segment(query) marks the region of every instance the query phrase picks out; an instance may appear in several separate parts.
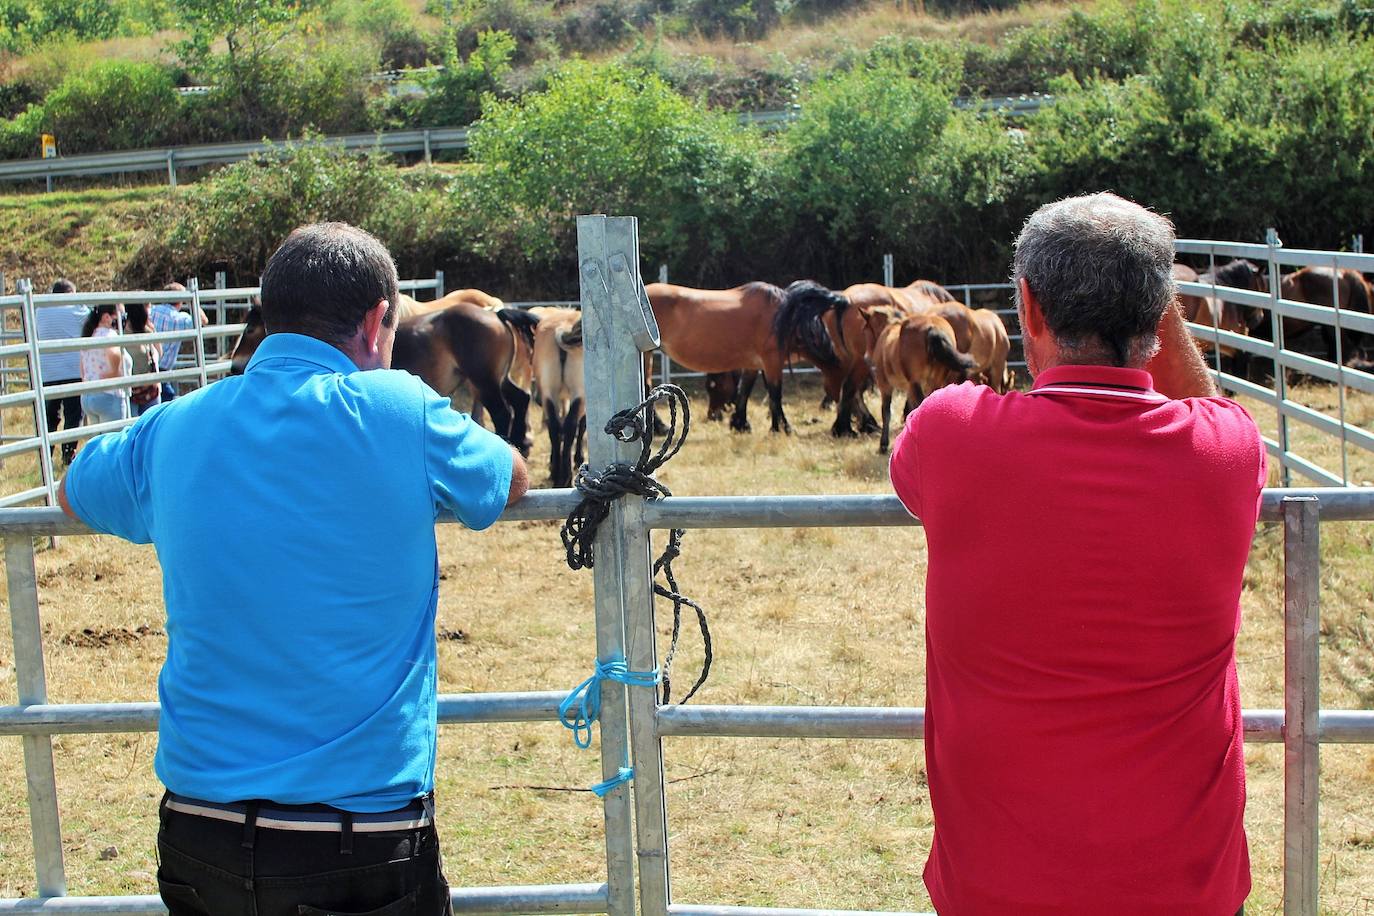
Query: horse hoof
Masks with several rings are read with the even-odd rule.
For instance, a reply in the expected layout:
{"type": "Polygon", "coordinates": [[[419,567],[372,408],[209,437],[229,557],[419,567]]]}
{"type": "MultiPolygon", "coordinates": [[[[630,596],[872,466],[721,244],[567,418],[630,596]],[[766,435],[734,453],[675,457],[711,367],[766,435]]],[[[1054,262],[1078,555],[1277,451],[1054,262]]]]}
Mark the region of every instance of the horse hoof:
{"type": "Polygon", "coordinates": [[[748,433],[752,432],[752,426],[747,421],[739,422],[732,421],[730,425],[731,432],[748,433]]]}
{"type": "Polygon", "coordinates": [[[833,437],[840,438],[855,438],[858,436],[852,428],[844,426],[832,426],[831,433],[833,437]]]}

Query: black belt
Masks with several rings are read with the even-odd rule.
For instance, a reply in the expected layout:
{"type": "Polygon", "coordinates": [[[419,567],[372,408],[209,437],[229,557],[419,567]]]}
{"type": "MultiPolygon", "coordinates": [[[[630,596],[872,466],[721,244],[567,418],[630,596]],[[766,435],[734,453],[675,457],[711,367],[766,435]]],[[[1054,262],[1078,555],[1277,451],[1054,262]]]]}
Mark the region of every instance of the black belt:
{"type": "Polygon", "coordinates": [[[391,811],[373,813],[344,811],[320,805],[298,806],[276,804],[272,802],[214,802],[183,796],[168,792],[163,802],[163,808],[170,811],[241,824],[253,824],[256,828],[314,832],[378,832],[417,829],[433,824],[433,801],[430,795],[419,798],[402,808],[391,811]]]}

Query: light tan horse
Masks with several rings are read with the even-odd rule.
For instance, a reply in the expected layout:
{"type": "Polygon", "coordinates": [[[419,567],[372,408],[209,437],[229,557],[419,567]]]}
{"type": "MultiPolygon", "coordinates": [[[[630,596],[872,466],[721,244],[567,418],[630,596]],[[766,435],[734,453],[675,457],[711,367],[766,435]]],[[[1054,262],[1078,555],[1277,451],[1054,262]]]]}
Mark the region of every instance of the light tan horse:
{"type": "Polygon", "coordinates": [[[400,300],[398,304],[398,319],[404,319],[442,310],[458,303],[466,303],[493,311],[504,307],[504,301],[481,290],[468,288],[455,290],[438,299],[427,301],[419,301],[404,293],[400,293],[400,300]]]}
{"type": "Polygon", "coordinates": [[[768,283],[754,282],[728,290],[705,290],[660,283],[650,284],[645,288],[659,328],[660,348],[675,362],[691,370],[709,373],[727,373],[742,369],[745,375],[737,395],[730,427],[741,432],[750,429],[747,414],[748,399],[758,371],[762,371],[768,392],[772,432],[792,432],[782,407],[782,373],[787,351],[780,350],[773,336],[773,322],[784,293],[768,283]]]}
{"type": "Polygon", "coordinates": [[[903,418],[929,394],[941,387],[967,380],[975,368],[974,360],[956,348],[954,329],[944,319],[930,312],[906,314],[891,306],[876,306],[868,308],[866,320],[874,339],[872,362],[875,381],[881,397],[882,424],[879,453],[888,451],[892,395],[895,390],[906,394],[903,418]]]}
{"type": "Polygon", "coordinates": [[[545,424],[550,437],[550,478],[553,487],[570,487],[575,467],[582,462],[582,446],[585,430],[584,353],[580,310],[542,307],[537,310],[540,318],[534,337],[532,358],[535,383],[542,404],[545,424]]]}

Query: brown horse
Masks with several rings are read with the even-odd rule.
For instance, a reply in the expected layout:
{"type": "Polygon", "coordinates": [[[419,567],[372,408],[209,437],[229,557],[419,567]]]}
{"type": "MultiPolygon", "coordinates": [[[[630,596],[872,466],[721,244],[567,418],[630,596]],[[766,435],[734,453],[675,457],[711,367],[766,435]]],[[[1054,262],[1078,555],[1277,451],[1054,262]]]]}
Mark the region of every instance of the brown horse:
{"type": "Polygon", "coordinates": [[[494,431],[528,456],[527,417],[530,395],[511,380],[510,373],[516,361],[519,338],[531,345],[540,318],[524,310],[509,308],[492,311],[463,301],[440,310],[398,322],[392,367],[408,370],[421,378],[435,390],[452,398],[465,385],[470,386],[491,418],[494,431]]]}
{"type": "MultiPolygon", "coordinates": [[[[1184,318],[1190,322],[1244,336],[1249,334],[1250,328],[1243,307],[1217,297],[1179,293],[1177,299],[1184,318]]],[[[1230,279],[1246,283],[1244,288],[1257,290],[1260,285],[1267,287],[1267,282],[1257,267],[1248,261],[1234,261],[1218,270],[1231,270],[1230,279]]],[[[1175,281],[1202,283],[1213,282],[1212,274],[1200,275],[1187,265],[1176,263],[1172,265],[1172,276],[1175,281]]],[[[1234,358],[1238,351],[1232,346],[1223,343],[1218,349],[1221,357],[1234,358]]],[[[1213,342],[1203,337],[1196,337],[1195,342],[1204,353],[1213,351],[1213,342]]],[[[1230,285],[1217,280],[1218,285],[1230,285]]]]}
{"type": "Polygon", "coordinates": [[[782,291],[771,284],[757,282],[726,290],[703,290],[658,283],[650,284],[645,288],[659,328],[660,347],[673,361],[689,369],[707,373],[728,373],[741,369],[746,375],[739,386],[730,427],[739,431],[748,431],[747,404],[758,371],[762,371],[768,392],[772,432],[792,432],[782,406],[782,372],[785,359],[772,338],[773,321],[782,300],[782,291]]]}
{"type": "Polygon", "coordinates": [[[550,439],[550,478],[553,487],[570,487],[575,467],[582,462],[582,445],[585,432],[585,400],[583,370],[582,319],[580,310],[562,308],[541,309],[539,325],[533,340],[533,367],[536,388],[542,403],[545,423],[550,439]]]}
{"type": "MultiPolygon", "coordinates": [[[[1281,278],[1280,291],[1284,299],[1329,307],[1338,307],[1343,311],[1370,313],[1374,292],[1360,273],[1351,269],[1342,269],[1337,272],[1325,267],[1305,267],[1281,278]]],[[[1296,318],[1285,317],[1283,326],[1285,338],[1298,336],[1318,327],[1327,351],[1327,361],[1337,363],[1336,327],[1296,318]]],[[[1355,359],[1363,360],[1366,356],[1371,336],[1341,328],[1341,357],[1347,363],[1355,359]]]]}
{"type": "Polygon", "coordinates": [[[874,375],[881,398],[882,428],[878,452],[883,455],[888,451],[892,395],[895,389],[906,393],[904,417],[930,393],[941,387],[967,380],[976,369],[974,360],[956,348],[954,330],[943,318],[931,313],[903,314],[889,305],[869,308],[866,318],[875,338],[872,354],[874,375]]]}
{"type": "MultiPolygon", "coordinates": [[[[497,433],[527,454],[530,444],[525,436],[529,395],[508,380],[517,338],[532,339],[538,317],[517,309],[505,309],[498,314],[464,302],[444,310],[398,321],[392,367],[412,372],[441,394],[452,397],[465,381],[488,406],[497,433]]],[[[231,357],[231,374],[241,374],[267,333],[259,305],[249,310],[244,329],[231,357]]]]}

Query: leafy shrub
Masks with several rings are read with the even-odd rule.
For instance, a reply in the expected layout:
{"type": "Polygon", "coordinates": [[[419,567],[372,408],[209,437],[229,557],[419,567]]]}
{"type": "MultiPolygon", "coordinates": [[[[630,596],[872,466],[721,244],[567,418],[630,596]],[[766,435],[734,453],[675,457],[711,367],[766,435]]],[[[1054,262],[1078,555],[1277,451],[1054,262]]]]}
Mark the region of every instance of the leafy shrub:
{"type": "Polygon", "coordinates": [[[431,272],[436,259],[453,253],[448,249],[465,229],[456,195],[450,192],[449,179],[425,169],[402,173],[380,155],[359,155],[320,145],[287,144],[221,170],[208,179],[188,187],[151,227],[144,242],[122,271],[122,280],[136,284],[164,282],[171,277],[202,274],[225,268],[236,281],[255,282],[270,255],[290,231],[300,225],[323,220],[343,220],[370,230],[389,246],[403,274],[431,272]]]}
{"type": "Polygon", "coordinates": [[[173,140],[181,104],[168,68],[154,64],[111,61],[99,63],[69,76],[42,101],[0,127],[0,145],[9,158],[37,156],[40,133],[55,134],[60,152],[66,155],[97,151],[131,149],[162,145],[173,140]]]}
{"type": "Polygon", "coordinates": [[[510,60],[515,50],[515,39],[507,32],[484,32],[479,36],[477,48],[464,61],[452,46],[442,70],[435,71],[421,80],[427,94],[406,104],[405,123],[417,126],[462,126],[470,124],[480,116],[482,95],[499,91],[501,78],[510,70],[510,60]]]}
{"type": "Polygon", "coordinates": [[[579,213],[634,214],[640,218],[642,244],[648,263],[668,258],[701,273],[712,270],[741,239],[738,214],[754,205],[761,167],[758,148],[749,135],[738,130],[729,116],[714,115],[672,91],[659,77],[613,64],[600,66],[574,61],[553,78],[548,89],[511,102],[487,99],[471,153],[481,168],[478,179],[483,220],[497,232],[486,240],[488,255],[503,251],[532,264],[567,266],[574,247],[574,216],[579,213]]]}

